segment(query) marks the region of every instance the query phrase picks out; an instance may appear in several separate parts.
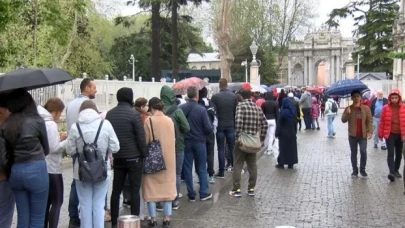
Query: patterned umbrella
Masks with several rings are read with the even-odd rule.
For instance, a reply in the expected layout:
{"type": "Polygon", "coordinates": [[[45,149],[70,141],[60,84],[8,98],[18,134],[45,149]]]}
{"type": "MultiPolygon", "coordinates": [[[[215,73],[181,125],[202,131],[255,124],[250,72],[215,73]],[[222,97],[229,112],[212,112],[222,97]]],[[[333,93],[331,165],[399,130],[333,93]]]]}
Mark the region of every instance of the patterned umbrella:
{"type": "Polygon", "coordinates": [[[351,92],[355,90],[359,90],[362,94],[363,93],[369,90],[367,86],[359,80],[357,79],[344,79],[346,80],[341,80],[334,83],[325,91],[326,96],[331,96],[346,97],[350,96],[351,92]]]}
{"type": "Polygon", "coordinates": [[[196,86],[198,90],[200,90],[209,84],[208,82],[197,77],[190,77],[192,78],[187,78],[180,81],[176,83],[172,86],[173,91],[174,89],[175,94],[180,94],[182,95],[187,93],[187,88],[191,86],[196,86]]]}

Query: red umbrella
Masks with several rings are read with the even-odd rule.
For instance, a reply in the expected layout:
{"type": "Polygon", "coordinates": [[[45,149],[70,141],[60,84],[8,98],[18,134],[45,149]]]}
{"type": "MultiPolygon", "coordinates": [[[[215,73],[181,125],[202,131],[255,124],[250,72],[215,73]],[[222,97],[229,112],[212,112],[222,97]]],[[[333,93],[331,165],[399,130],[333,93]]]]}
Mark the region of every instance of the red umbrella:
{"type": "Polygon", "coordinates": [[[196,86],[198,90],[200,90],[209,84],[209,83],[197,77],[190,77],[192,78],[187,78],[180,81],[176,83],[172,86],[173,91],[174,89],[175,94],[186,94],[187,90],[188,87],[192,86],[196,86]]]}
{"type": "Polygon", "coordinates": [[[322,90],[320,88],[316,87],[309,87],[305,89],[307,90],[307,91],[311,93],[320,94],[322,94],[322,90]]]}

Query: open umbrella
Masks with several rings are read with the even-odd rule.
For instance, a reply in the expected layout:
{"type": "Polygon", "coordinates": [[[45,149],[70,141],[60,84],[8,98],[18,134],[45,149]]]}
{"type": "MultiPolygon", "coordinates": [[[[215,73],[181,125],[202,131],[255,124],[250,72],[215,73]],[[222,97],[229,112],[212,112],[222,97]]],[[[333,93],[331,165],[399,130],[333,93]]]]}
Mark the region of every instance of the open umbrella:
{"type": "Polygon", "coordinates": [[[359,80],[357,79],[344,79],[346,80],[341,80],[334,83],[325,91],[326,96],[331,96],[346,97],[350,96],[351,92],[355,90],[359,90],[362,94],[363,93],[369,90],[367,86],[359,80]]]}
{"type": "Polygon", "coordinates": [[[0,91],[6,91],[21,88],[25,88],[29,90],[39,88],[45,87],[58,84],[62,84],[69,81],[73,80],[73,77],[68,73],[58,68],[45,68],[39,69],[27,68],[23,68],[5,74],[0,77],[0,91]]]}
{"type": "Polygon", "coordinates": [[[261,87],[265,89],[267,91],[269,91],[269,87],[266,85],[262,84],[261,87]]]}
{"type": "Polygon", "coordinates": [[[307,91],[314,94],[318,94],[318,95],[322,94],[322,90],[320,88],[316,87],[310,87],[306,88],[307,91]]]}
{"type": "Polygon", "coordinates": [[[254,92],[266,93],[267,91],[267,90],[260,86],[254,85],[256,84],[251,84],[251,91],[254,92]]]}
{"type": "Polygon", "coordinates": [[[173,91],[174,89],[175,94],[182,94],[180,95],[186,94],[187,90],[188,87],[192,86],[196,86],[198,90],[200,90],[209,84],[208,82],[197,77],[190,77],[192,78],[187,78],[175,83],[172,87],[173,91]]]}

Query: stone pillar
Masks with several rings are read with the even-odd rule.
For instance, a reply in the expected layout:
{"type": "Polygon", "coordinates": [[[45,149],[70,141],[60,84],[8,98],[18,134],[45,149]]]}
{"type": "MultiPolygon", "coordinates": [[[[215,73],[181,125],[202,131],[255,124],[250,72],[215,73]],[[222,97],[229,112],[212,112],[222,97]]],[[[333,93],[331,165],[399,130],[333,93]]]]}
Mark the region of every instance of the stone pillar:
{"type": "Polygon", "coordinates": [[[336,56],[336,78],[337,80],[341,80],[341,67],[340,56],[336,56]]]}
{"type": "Polygon", "coordinates": [[[350,61],[351,62],[347,62],[345,68],[346,75],[346,79],[354,79],[355,77],[355,66],[356,64],[354,62],[350,61]]]}
{"type": "Polygon", "coordinates": [[[331,79],[330,84],[331,84],[336,81],[335,68],[335,56],[332,55],[331,58],[331,62],[330,75],[331,79]]]}
{"type": "Polygon", "coordinates": [[[256,60],[253,60],[250,65],[250,83],[254,84],[256,81],[258,77],[259,69],[259,68],[258,64],[256,60]]]}
{"type": "Polygon", "coordinates": [[[308,70],[308,65],[307,56],[304,56],[304,68],[303,66],[304,74],[304,83],[305,81],[304,85],[306,85],[308,82],[307,78],[308,76],[308,72],[307,74],[308,70]]]}
{"type": "Polygon", "coordinates": [[[312,56],[309,56],[309,77],[308,75],[309,79],[309,84],[311,87],[313,83],[314,85],[313,78],[314,80],[313,71],[313,67],[312,56]]]}
{"type": "Polygon", "coordinates": [[[290,85],[292,80],[292,72],[293,74],[292,70],[293,70],[292,68],[291,59],[292,58],[288,57],[288,75],[287,84],[290,85]]]}

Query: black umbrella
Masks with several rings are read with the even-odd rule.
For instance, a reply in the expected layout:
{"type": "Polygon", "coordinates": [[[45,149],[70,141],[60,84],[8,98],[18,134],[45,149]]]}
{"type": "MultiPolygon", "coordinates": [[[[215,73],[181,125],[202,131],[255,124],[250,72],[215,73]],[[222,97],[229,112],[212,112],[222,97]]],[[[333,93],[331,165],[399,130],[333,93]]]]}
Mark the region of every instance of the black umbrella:
{"type": "Polygon", "coordinates": [[[69,81],[73,80],[73,77],[68,73],[60,69],[56,68],[46,68],[38,69],[26,68],[22,68],[24,69],[19,69],[8,73],[4,75],[0,76],[0,91],[6,91],[21,88],[25,88],[29,90],[39,88],[45,87],[58,84],[62,84],[69,81]]]}

